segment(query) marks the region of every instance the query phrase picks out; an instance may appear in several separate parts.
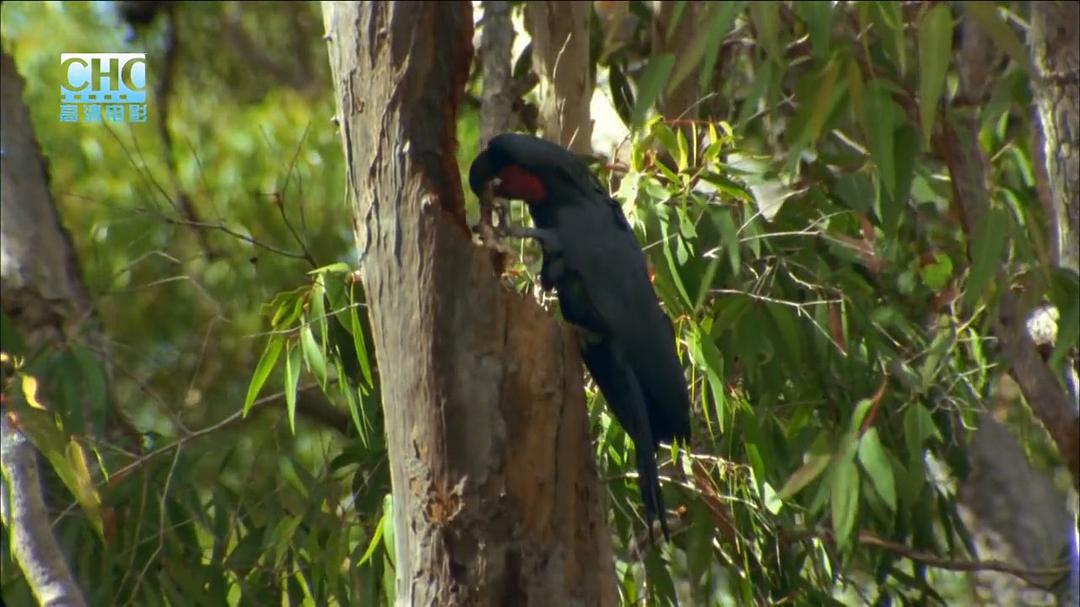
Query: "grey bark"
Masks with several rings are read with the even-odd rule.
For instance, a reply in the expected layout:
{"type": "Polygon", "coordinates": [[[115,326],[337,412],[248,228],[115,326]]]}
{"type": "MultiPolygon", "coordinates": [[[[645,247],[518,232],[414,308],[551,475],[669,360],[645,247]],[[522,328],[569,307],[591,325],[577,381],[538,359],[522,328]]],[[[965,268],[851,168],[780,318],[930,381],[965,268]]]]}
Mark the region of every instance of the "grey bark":
{"type": "MultiPolygon", "coordinates": [[[[973,470],[960,489],[960,500],[978,517],[973,532],[978,543],[1001,558],[1018,559],[1033,569],[1057,565],[1073,524],[1064,507],[1068,498],[1054,486],[1049,472],[1032,467],[1014,435],[990,416],[983,414],[969,450],[973,470]]],[[[977,143],[978,117],[968,108],[979,107],[985,101],[998,51],[986,35],[969,20],[961,23],[961,42],[957,64],[960,79],[958,107],[953,109],[938,141],[949,168],[955,200],[959,207],[966,232],[972,234],[981,217],[990,209],[988,161],[977,143]]],[[[1047,428],[1072,476],[1075,487],[1078,477],[1078,428],[1075,410],[1051,369],[1043,361],[1025,322],[1032,310],[1024,309],[1018,297],[1007,288],[1001,289],[993,329],[1011,376],[1039,421],[1047,428]]],[[[1029,589],[1017,588],[1012,581],[986,572],[975,575],[980,587],[995,600],[1033,592],[1029,589]]],[[[999,274],[999,284],[1007,284],[1005,270],[999,274]]]]}
{"type": "Polygon", "coordinates": [[[1035,74],[1033,89],[1043,136],[1043,152],[1051,197],[1049,210],[1052,253],[1058,265],[1080,272],[1080,4],[1073,2],[1034,2],[1031,6],[1030,46],[1035,74]]]}
{"type": "Polygon", "coordinates": [[[326,3],[323,7],[358,244],[381,380],[393,493],[398,603],[405,605],[614,605],[617,599],[610,539],[588,436],[580,360],[572,332],[560,327],[537,304],[506,289],[494,275],[490,250],[472,244],[464,219],[463,194],[454,155],[455,120],[470,65],[471,11],[467,2],[326,3]]]}
{"type": "Polygon", "coordinates": [[[533,43],[532,68],[539,78],[540,110],[540,125],[543,136],[581,154],[591,154],[592,124],[590,106],[593,89],[593,80],[589,40],[589,22],[592,8],[591,2],[573,1],[546,1],[530,2],[525,5],[525,24],[533,43]]]}
{"type": "MultiPolygon", "coordinates": [[[[71,242],[60,223],[50,193],[45,162],[32,129],[29,113],[22,99],[24,84],[10,55],[0,52],[0,199],[0,299],[4,313],[10,317],[31,349],[60,346],[79,335],[92,314],[87,293],[80,277],[71,242]]],[[[41,488],[34,447],[19,429],[17,413],[5,409],[0,416],[0,459],[3,481],[3,519],[8,531],[15,559],[39,603],[48,606],[82,606],[86,602],[53,536],[41,488]]]]}
{"type": "Polygon", "coordinates": [[[515,97],[511,71],[511,58],[514,35],[510,3],[502,0],[489,0],[482,2],[483,14],[481,25],[481,46],[479,52],[482,66],[483,86],[481,97],[480,126],[480,148],[483,149],[491,138],[498,134],[511,130],[512,120],[512,104],[515,97]]]}

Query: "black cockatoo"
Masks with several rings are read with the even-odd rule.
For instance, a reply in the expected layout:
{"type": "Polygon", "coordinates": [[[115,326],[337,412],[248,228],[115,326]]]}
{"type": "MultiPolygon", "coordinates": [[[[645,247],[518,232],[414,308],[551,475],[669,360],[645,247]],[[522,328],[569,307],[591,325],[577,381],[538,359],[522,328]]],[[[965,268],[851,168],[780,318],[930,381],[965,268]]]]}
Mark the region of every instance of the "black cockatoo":
{"type": "Polygon", "coordinates": [[[622,427],[635,443],[639,483],[651,536],[653,521],[659,517],[664,537],[669,538],[655,460],[659,442],[686,441],[690,438],[689,399],[685,378],[676,353],[673,325],[661,308],[649,279],[644,255],[618,203],[612,199],[580,158],[552,142],[521,134],[504,134],[494,137],[470,166],[469,185],[478,196],[490,181],[497,197],[525,200],[536,228],[508,230],[508,234],[539,239],[543,254],[540,285],[546,290],[556,287],[563,317],[579,329],[583,360],[622,427]]]}

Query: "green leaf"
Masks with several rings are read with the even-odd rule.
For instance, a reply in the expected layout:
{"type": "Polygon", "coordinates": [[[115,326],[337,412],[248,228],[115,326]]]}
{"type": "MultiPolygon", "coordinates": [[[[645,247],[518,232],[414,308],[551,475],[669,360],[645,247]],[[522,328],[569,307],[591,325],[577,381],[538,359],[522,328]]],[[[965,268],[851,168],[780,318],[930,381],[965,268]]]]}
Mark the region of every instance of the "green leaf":
{"type": "Polygon", "coordinates": [[[920,74],[919,88],[920,116],[924,147],[928,149],[939,102],[945,87],[945,79],[952,56],[952,31],[953,27],[951,13],[948,4],[940,3],[934,5],[921,19],[918,32],[918,43],[920,74]]]}
{"type": "Polygon", "coordinates": [[[971,264],[964,295],[964,304],[970,308],[979,300],[999,268],[1002,256],[1007,245],[1008,217],[1004,211],[995,206],[988,209],[980,219],[969,244],[971,264]]]}
{"type": "Polygon", "coordinates": [[[779,3],[772,1],[751,2],[749,9],[750,15],[757,34],[756,39],[765,49],[767,54],[773,63],[780,65],[784,65],[784,57],[779,38],[779,3]]]}
{"type": "Polygon", "coordinates": [[[675,56],[669,52],[651,57],[638,84],[638,94],[631,117],[631,126],[640,127],[645,121],[647,113],[659,97],[670,75],[675,62],[675,56]]]}
{"type": "Polygon", "coordinates": [[[873,405],[873,401],[867,397],[858,401],[853,411],[849,425],[849,432],[856,433],[859,431],[866,417],[873,405]]]}
{"type": "Polygon", "coordinates": [[[826,470],[831,459],[831,455],[827,453],[812,453],[807,455],[803,464],[790,476],[781,489],[778,494],[779,499],[786,500],[814,481],[820,474],[826,470]]]}
{"type": "MultiPolygon", "coordinates": [[[[703,67],[711,71],[715,66],[716,57],[722,42],[728,33],[736,16],[742,9],[746,2],[726,2],[706,5],[707,10],[711,13],[705,26],[696,28],[696,33],[684,52],[680,54],[679,60],[667,87],[668,92],[675,90],[704,58],[706,61],[703,67]]],[[[707,82],[706,72],[702,71],[702,80],[707,82]]]]}
{"type": "Polygon", "coordinates": [[[386,525],[389,512],[384,510],[375,528],[374,534],[357,566],[362,566],[369,561],[379,546],[383,536],[383,530],[386,525]]]}
{"type": "Polygon", "coordinates": [[[320,381],[320,385],[325,387],[328,381],[326,360],[315,338],[310,324],[304,326],[301,330],[301,343],[304,359],[308,367],[320,381]]]}
{"type": "Polygon", "coordinates": [[[836,86],[841,67],[841,61],[834,57],[823,69],[817,79],[816,92],[803,139],[808,144],[816,143],[829,116],[839,100],[843,91],[842,88],[836,86]]]}
{"type": "Polygon", "coordinates": [[[1053,370],[1059,370],[1067,353],[1076,348],[1080,337],[1080,284],[1076,273],[1066,269],[1059,269],[1052,278],[1052,300],[1059,311],[1057,336],[1053,352],[1047,361],[1047,365],[1053,370]]]}
{"type": "Polygon", "coordinates": [[[746,2],[738,1],[731,1],[720,4],[711,26],[716,26],[707,46],[699,79],[699,91],[710,91],[720,48],[724,39],[730,31],[737,17],[744,9],[746,2]]]}
{"type": "Polygon", "coordinates": [[[374,387],[373,376],[362,326],[359,315],[360,308],[356,306],[350,297],[350,307],[347,313],[349,318],[350,332],[352,336],[360,370],[368,387],[374,387]]]}
{"type": "Polygon", "coordinates": [[[919,272],[924,284],[930,289],[936,292],[942,290],[947,284],[952,275],[953,269],[951,258],[946,253],[937,253],[934,258],[934,261],[920,268],[919,272]]]}
{"type": "Polygon", "coordinates": [[[940,435],[931,415],[922,404],[916,403],[909,407],[905,413],[903,422],[904,432],[904,437],[910,458],[922,461],[923,447],[926,441],[932,438],[940,439],[940,435]]]}
{"type": "Polygon", "coordinates": [[[890,94],[880,80],[872,80],[866,88],[866,112],[870,120],[868,136],[871,156],[877,166],[881,180],[889,197],[894,198],[896,189],[896,174],[894,156],[894,136],[898,112],[890,94]]]}
{"type": "Polygon", "coordinates": [[[896,512],[896,492],[892,466],[876,428],[870,427],[860,440],[857,453],[859,461],[868,475],[875,491],[888,507],[891,512],[896,512]]]}
{"type": "Polygon", "coordinates": [[[838,460],[833,468],[830,483],[830,499],[832,524],[837,544],[843,548],[850,545],[857,518],[859,497],[859,478],[858,469],[852,457],[848,456],[838,460]]]}
{"type": "Polygon", "coordinates": [[[887,54],[891,55],[898,68],[901,75],[906,75],[907,61],[904,34],[904,23],[901,2],[885,1],[874,2],[872,11],[874,23],[879,27],[882,40],[887,40],[887,34],[891,34],[891,46],[887,44],[882,45],[887,54]]]}
{"type": "Polygon", "coordinates": [[[300,349],[296,347],[296,343],[290,343],[288,346],[285,360],[284,387],[287,411],[291,431],[295,434],[295,417],[297,390],[300,372],[300,349]]]}
{"type": "Polygon", "coordinates": [[[996,3],[970,2],[960,3],[964,9],[979,25],[1001,50],[1008,54],[1017,65],[1030,74],[1031,70],[1030,58],[1027,48],[1008,24],[1001,17],[996,3]]]}
{"type": "Polygon", "coordinates": [[[285,339],[283,335],[274,335],[269,340],[262,356],[257,364],[244,401],[243,414],[246,416],[274,367],[280,355],[285,339]]]}
{"type": "Polygon", "coordinates": [[[808,0],[794,3],[793,7],[797,16],[806,24],[811,43],[812,55],[817,62],[822,63],[828,57],[831,40],[833,11],[832,2],[821,0],[808,0]]]}
{"type": "Polygon", "coordinates": [[[313,275],[329,273],[337,274],[350,272],[352,269],[347,263],[341,262],[337,262],[331,264],[325,265],[309,271],[308,274],[313,275]]]}

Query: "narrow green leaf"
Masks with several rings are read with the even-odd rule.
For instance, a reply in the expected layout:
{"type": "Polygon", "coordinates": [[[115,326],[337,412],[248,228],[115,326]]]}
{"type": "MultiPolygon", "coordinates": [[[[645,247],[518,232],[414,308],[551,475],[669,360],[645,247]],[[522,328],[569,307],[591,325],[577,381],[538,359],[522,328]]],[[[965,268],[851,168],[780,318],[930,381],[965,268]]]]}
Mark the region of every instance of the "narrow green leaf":
{"type": "Polygon", "coordinates": [[[880,80],[872,80],[867,87],[865,100],[870,130],[868,134],[871,155],[877,167],[886,192],[890,198],[894,197],[896,188],[894,152],[894,138],[897,115],[894,103],[888,90],[882,85],[880,80]]]}
{"type": "Polygon", "coordinates": [[[859,431],[870,409],[873,405],[873,401],[867,397],[857,402],[852,415],[849,425],[849,432],[856,433],[859,431]]]}
{"type": "Polygon", "coordinates": [[[72,477],[67,484],[94,528],[100,536],[104,537],[101,509],[101,499],[93,483],[82,446],[73,437],[68,440],[66,451],[66,457],[72,477]]]}
{"type": "Polygon", "coordinates": [[[701,17],[701,21],[705,22],[707,26],[696,28],[694,36],[684,52],[680,54],[678,63],[667,86],[667,92],[675,90],[711,50],[718,49],[723,39],[727,34],[734,17],[730,3],[721,4],[707,4],[703,6],[709,13],[701,17]],[[728,19],[725,27],[724,18],[728,19]]]}
{"type": "Polygon", "coordinates": [[[296,347],[295,342],[288,345],[285,361],[284,380],[284,386],[288,417],[290,425],[290,429],[295,435],[295,414],[298,383],[300,374],[300,349],[296,347]]]}
{"type": "Polygon", "coordinates": [[[661,232],[663,243],[661,246],[667,265],[668,273],[672,283],[682,298],[686,305],[692,306],[694,302],[691,299],[688,293],[679,273],[679,265],[676,259],[675,250],[678,245],[679,238],[677,232],[673,232],[670,228],[671,214],[669,213],[665,216],[661,216],[660,221],[661,232]]]}
{"type": "Polygon", "coordinates": [[[841,90],[837,87],[837,83],[841,68],[841,61],[834,57],[823,70],[818,81],[815,97],[807,124],[804,138],[809,145],[817,142],[827,119],[840,99],[841,90]]]}
{"type": "Polygon", "coordinates": [[[804,463],[790,476],[781,489],[778,494],[779,499],[786,500],[814,481],[820,474],[826,470],[831,459],[830,455],[826,453],[813,453],[806,456],[804,463]]]}
{"type": "Polygon", "coordinates": [[[383,530],[387,523],[387,518],[388,512],[384,510],[376,526],[373,536],[366,549],[357,566],[362,566],[369,561],[379,546],[383,537],[383,530]]]}
{"type": "Polygon", "coordinates": [[[257,364],[245,398],[242,415],[246,416],[253,404],[271,372],[276,364],[284,344],[285,338],[281,335],[274,335],[270,339],[264,352],[257,364]]]}
{"type": "Polygon", "coordinates": [[[319,380],[321,385],[325,387],[328,381],[326,360],[315,338],[310,324],[304,326],[301,330],[301,343],[304,359],[308,367],[319,380]]]}
{"type": "Polygon", "coordinates": [[[704,52],[704,58],[699,79],[699,91],[705,91],[710,90],[719,54],[723,41],[731,30],[736,18],[745,8],[746,2],[740,1],[730,1],[719,4],[710,27],[715,27],[712,31],[706,48],[704,52]]]}
{"type": "Polygon", "coordinates": [[[640,127],[645,121],[646,116],[664,89],[670,75],[675,62],[675,56],[669,52],[651,57],[639,82],[637,97],[631,117],[631,126],[640,127]]]}
{"type": "Polygon", "coordinates": [[[686,0],[674,0],[674,5],[665,35],[667,39],[671,39],[682,17],[687,4],[686,0]]]}
{"type": "MultiPolygon", "coordinates": [[[[374,387],[373,375],[363,331],[362,324],[359,317],[359,307],[355,305],[351,305],[347,312],[349,319],[351,332],[360,370],[368,387],[374,387]]],[[[350,304],[353,304],[352,298],[350,295],[350,304]]]]}
{"type": "Polygon", "coordinates": [[[876,428],[871,427],[860,439],[858,450],[858,459],[869,476],[871,484],[878,495],[887,506],[892,513],[896,511],[896,494],[895,481],[891,464],[876,428]]]}
{"type": "Polygon", "coordinates": [[[350,272],[352,269],[347,263],[341,262],[337,262],[331,264],[325,265],[309,271],[308,274],[312,275],[328,273],[333,273],[337,274],[350,272]]]}
{"type": "Polygon", "coordinates": [[[997,207],[991,207],[980,219],[969,244],[971,264],[964,295],[965,306],[972,307],[983,294],[999,267],[1001,259],[1007,245],[1008,217],[1005,212],[997,207]]]}
{"type": "Polygon", "coordinates": [[[831,2],[824,0],[808,0],[794,3],[793,7],[797,15],[805,23],[810,39],[813,58],[819,63],[823,63],[828,56],[831,42],[833,7],[831,2]]]}
{"type": "Polygon", "coordinates": [[[933,6],[921,19],[918,32],[918,45],[920,74],[919,87],[920,117],[924,147],[928,150],[939,101],[944,91],[946,74],[952,57],[952,31],[953,27],[951,14],[948,4],[940,3],[933,6]]]}
{"type": "Polygon", "coordinates": [[[930,414],[923,405],[916,403],[909,407],[905,413],[903,422],[904,432],[904,437],[911,459],[921,461],[924,443],[931,438],[940,438],[940,434],[930,414]]]}
{"type": "Polygon", "coordinates": [[[1027,48],[1009,25],[1003,20],[995,3],[971,2],[960,3],[964,9],[979,25],[1001,50],[1008,54],[1012,60],[1024,70],[1030,74],[1031,70],[1030,58],[1027,48]]]}
{"type": "Polygon", "coordinates": [[[770,60],[778,66],[784,64],[784,59],[779,37],[779,3],[772,1],[752,2],[749,7],[749,13],[757,34],[757,40],[765,49],[770,60]]]}
{"type": "Polygon", "coordinates": [[[844,547],[850,545],[858,514],[859,488],[859,478],[858,469],[852,457],[844,457],[837,461],[831,475],[830,490],[831,518],[836,541],[839,546],[844,547]]]}

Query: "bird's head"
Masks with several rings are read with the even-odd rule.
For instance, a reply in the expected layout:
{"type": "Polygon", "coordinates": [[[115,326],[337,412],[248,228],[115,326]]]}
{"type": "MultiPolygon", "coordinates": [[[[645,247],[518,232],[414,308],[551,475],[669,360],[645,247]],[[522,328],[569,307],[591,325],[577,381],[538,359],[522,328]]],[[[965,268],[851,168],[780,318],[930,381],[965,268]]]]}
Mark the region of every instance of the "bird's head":
{"type": "Polygon", "coordinates": [[[591,176],[585,163],[576,155],[554,143],[528,135],[512,133],[505,133],[492,138],[486,149],[477,156],[470,167],[469,180],[471,189],[479,196],[484,187],[490,182],[494,183],[494,193],[503,198],[523,200],[531,205],[544,204],[550,200],[549,195],[582,179],[587,183],[591,176]]]}

